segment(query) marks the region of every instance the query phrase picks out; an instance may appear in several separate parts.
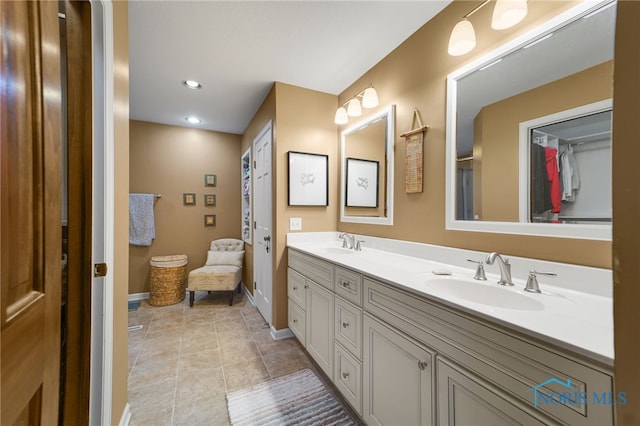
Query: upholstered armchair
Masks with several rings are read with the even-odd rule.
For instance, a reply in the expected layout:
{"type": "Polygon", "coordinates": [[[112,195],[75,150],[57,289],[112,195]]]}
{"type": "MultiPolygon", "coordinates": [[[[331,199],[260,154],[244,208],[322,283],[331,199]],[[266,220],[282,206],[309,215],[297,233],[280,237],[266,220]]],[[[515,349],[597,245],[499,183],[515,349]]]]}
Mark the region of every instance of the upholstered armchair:
{"type": "Polygon", "coordinates": [[[229,292],[229,305],[231,306],[233,302],[233,294],[237,287],[239,294],[241,289],[240,285],[242,278],[242,266],[244,254],[244,242],[237,239],[227,238],[212,241],[208,253],[205,265],[190,272],[188,278],[189,303],[191,308],[194,305],[195,291],[221,292],[229,292]]]}

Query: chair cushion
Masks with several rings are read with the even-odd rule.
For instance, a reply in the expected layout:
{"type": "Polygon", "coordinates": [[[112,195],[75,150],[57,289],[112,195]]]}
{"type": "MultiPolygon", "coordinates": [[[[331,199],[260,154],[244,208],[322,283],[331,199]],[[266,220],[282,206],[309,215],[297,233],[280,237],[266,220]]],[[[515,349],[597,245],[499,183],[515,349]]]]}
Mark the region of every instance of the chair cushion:
{"type": "Polygon", "coordinates": [[[221,265],[230,265],[240,267],[242,267],[242,264],[245,251],[208,251],[207,260],[204,266],[221,265]]]}
{"type": "Polygon", "coordinates": [[[214,266],[206,266],[192,270],[189,274],[188,279],[188,290],[193,291],[201,290],[214,291],[224,291],[233,290],[241,282],[242,276],[242,269],[236,266],[226,265],[218,265],[214,266]]]}
{"type": "Polygon", "coordinates": [[[244,248],[244,241],[236,239],[230,238],[220,239],[211,241],[210,246],[210,251],[242,251],[244,248]]]}

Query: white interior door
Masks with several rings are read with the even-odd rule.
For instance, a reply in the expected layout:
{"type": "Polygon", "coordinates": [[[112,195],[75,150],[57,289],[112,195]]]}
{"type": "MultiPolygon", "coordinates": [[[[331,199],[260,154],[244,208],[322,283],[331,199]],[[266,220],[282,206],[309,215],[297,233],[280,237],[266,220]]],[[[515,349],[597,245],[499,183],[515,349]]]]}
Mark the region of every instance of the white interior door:
{"type": "Polygon", "coordinates": [[[254,187],[254,216],[255,220],[254,255],[254,298],[257,308],[268,323],[272,324],[272,276],[273,268],[272,211],[272,125],[270,121],[253,141],[254,158],[255,164],[253,189],[254,187]]]}

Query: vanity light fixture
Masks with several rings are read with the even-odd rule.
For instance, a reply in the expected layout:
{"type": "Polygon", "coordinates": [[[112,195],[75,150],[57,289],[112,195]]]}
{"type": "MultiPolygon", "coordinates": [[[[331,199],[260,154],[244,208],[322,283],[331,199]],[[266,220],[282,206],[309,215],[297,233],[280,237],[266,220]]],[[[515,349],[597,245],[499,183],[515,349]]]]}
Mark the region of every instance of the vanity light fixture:
{"type": "Polygon", "coordinates": [[[192,80],[183,80],[182,83],[184,86],[190,89],[200,89],[203,87],[202,86],[198,81],[192,80]]]}
{"type": "MultiPolygon", "coordinates": [[[[476,44],[476,39],[475,32],[472,23],[467,19],[472,15],[490,2],[492,0],[485,0],[468,13],[455,25],[450,36],[448,48],[448,53],[452,56],[460,56],[469,52],[475,48],[476,44]]],[[[526,0],[496,0],[496,4],[493,12],[491,26],[493,29],[500,30],[509,28],[520,22],[528,13],[526,0]]]]}
{"type": "Polygon", "coordinates": [[[376,90],[371,86],[362,90],[338,108],[335,115],[334,122],[339,125],[347,124],[350,117],[356,117],[362,115],[362,108],[375,108],[378,104],[378,98],[376,90]]]}
{"type": "Polygon", "coordinates": [[[203,121],[202,120],[194,116],[189,116],[184,118],[186,119],[185,120],[191,124],[199,124],[203,121]]]}

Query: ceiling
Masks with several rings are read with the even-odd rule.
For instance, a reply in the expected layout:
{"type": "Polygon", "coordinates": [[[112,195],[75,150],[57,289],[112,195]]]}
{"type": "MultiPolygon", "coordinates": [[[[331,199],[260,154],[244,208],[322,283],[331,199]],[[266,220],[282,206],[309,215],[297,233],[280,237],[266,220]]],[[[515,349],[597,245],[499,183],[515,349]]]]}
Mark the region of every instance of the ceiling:
{"type": "Polygon", "coordinates": [[[315,1],[306,0],[272,1],[182,1],[130,0],[129,5],[130,75],[130,118],[137,120],[192,127],[236,134],[242,134],[275,81],[337,95],[342,92],[447,5],[452,0],[408,1],[315,1]],[[187,79],[197,80],[204,86],[199,90],[186,89],[180,82],[187,79]],[[199,117],[203,123],[196,125],[188,124],[184,118],[191,115],[199,117]]]}

